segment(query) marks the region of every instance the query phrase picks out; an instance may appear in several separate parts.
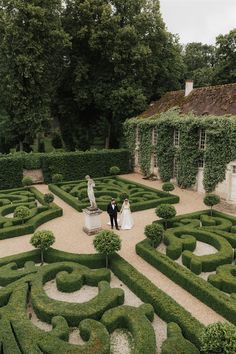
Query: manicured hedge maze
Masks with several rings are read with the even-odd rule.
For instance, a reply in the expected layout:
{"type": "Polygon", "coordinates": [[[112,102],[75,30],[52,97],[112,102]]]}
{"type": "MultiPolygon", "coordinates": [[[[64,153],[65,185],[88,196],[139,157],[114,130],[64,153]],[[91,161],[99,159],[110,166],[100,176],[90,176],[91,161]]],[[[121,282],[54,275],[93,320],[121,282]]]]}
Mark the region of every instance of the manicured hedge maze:
{"type": "MultiPolygon", "coordinates": [[[[132,211],[145,210],[143,209],[153,208],[162,203],[179,203],[179,197],[168,193],[151,188],[146,187],[140,184],[131,182],[119,177],[106,177],[102,178],[94,179],[96,184],[94,189],[97,203],[102,210],[106,210],[107,204],[110,202],[111,198],[116,198],[118,204],[122,204],[124,199],[124,195],[127,195],[131,203],[132,211]]],[[[49,189],[77,210],[81,211],[90,204],[87,197],[87,190],[86,181],[81,180],[79,181],[74,181],[65,183],[51,184],[49,185],[49,189]]]]}
{"type": "Polygon", "coordinates": [[[153,248],[148,239],[145,240],[136,245],[136,252],[144,259],[195,296],[236,325],[236,269],[235,260],[236,234],[236,218],[231,216],[214,210],[212,218],[208,211],[201,211],[176,217],[169,221],[168,228],[165,232],[164,241],[166,248],[166,255],[153,248]],[[194,252],[197,240],[211,245],[216,248],[216,252],[208,255],[195,255],[194,252]],[[203,272],[214,272],[208,276],[207,282],[199,275],[203,272]],[[182,255],[182,260],[183,266],[174,261],[182,255]]]}
{"type": "Polygon", "coordinates": [[[168,337],[163,346],[163,354],[171,354],[182,352],[200,353],[193,343],[199,344],[199,336],[204,327],[177,303],[156,287],[146,278],[120,257],[116,254],[111,261],[112,271],[135,293],[145,302],[150,302],[137,307],[124,305],[124,291],[119,288],[111,288],[109,283],[111,274],[109,270],[103,268],[106,259],[99,255],[76,255],[50,249],[45,253],[47,265],[40,267],[35,265],[41,260],[38,250],[0,259],[0,322],[0,343],[1,353],[8,354],[38,354],[42,353],[51,354],[110,354],[110,335],[115,329],[122,328],[128,330],[132,335],[134,347],[131,353],[140,354],[156,354],[156,337],[151,323],[154,316],[154,311],[167,322],[171,322],[168,327],[168,337]],[[92,299],[83,303],[74,303],[56,300],[48,297],[44,290],[43,285],[47,282],[54,279],[59,290],[63,292],[70,292],[78,290],[85,284],[98,288],[98,294],[92,299]],[[79,327],[81,337],[86,342],[81,345],[75,345],[68,342],[70,330],[79,327]],[[52,325],[51,331],[46,332],[34,325],[31,315],[33,310],[41,321],[52,325]]]}
{"type": "Polygon", "coordinates": [[[46,205],[43,200],[43,196],[38,190],[33,187],[28,188],[23,188],[7,190],[0,191],[0,239],[18,236],[34,232],[37,227],[42,224],[52,219],[62,215],[62,209],[54,204],[50,207],[46,205]],[[22,220],[22,219],[13,216],[15,209],[19,206],[27,206],[30,210],[30,215],[22,220]]]}

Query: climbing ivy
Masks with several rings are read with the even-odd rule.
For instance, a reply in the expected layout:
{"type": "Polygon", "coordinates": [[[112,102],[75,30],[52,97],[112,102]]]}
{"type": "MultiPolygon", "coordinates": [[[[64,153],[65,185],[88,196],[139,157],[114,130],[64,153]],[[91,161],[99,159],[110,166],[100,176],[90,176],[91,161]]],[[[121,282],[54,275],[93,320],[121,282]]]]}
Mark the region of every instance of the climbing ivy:
{"type": "Polygon", "coordinates": [[[157,153],[157,161],[160,178],[164,181],[169,181],[173,175],[173,161],[175,157],[178,164],[178,171],[177,184],[183,188],[189,188],[195,184],[198,170],[198,163],[200,158],[204,158],[204,178],[203,182],[205,190],[209,192],[213,191],[219,183],[225,179],[225,175],[227,164],[236,158],[236,116],[223,116],[219,117],[213,116],[196,116],[192,113],[186,114],[181,114],[176,108],[160,114],[147,119],[141,118],[133,118],[125,122],[124,128],[129,148],[135,155],[136,139],[136,128],[139,129],[140,142],[139,147],[140,164],[142,172],[147,175],[150,173],[150,163],[153,151],[157,153]],[[205,130],[207,138],[205,150],[199,150],[199,133],[200,129],[205,130]],[[178,148],[174,147],[174,129],[180,130],[180,142],[178,148]],[[152,145],[152,129],[156,127],[158,133],[157,144],[154,148],[152,145]]]}

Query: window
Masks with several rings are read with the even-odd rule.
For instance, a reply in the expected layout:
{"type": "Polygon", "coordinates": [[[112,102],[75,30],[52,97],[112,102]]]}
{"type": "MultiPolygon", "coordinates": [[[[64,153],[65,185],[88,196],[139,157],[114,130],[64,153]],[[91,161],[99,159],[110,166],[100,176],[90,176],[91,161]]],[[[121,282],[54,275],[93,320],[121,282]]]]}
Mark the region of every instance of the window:
{"type": "Polygon", "coordinates": [[[232,168],[232,173],[235,174],[236,174],[236,165],[233,165],[232,168]]]}
{"type": "Polygon", "coordinates": [[[199,168],[203,168],[204,166],[204,159],[203,158],[198,161],[198,166],[199,168]]]}
{"type": "Polygon", "coordinates": [[[202,129],[200,129],[199,138],[199,147],[201,150],[205,150],[206,146],[206,131],[202,129]]]}
{"type": "Polygon", "coordinates": [[[153,155],[153,167],[156,168],[157,166],[157,155],[155,152],[153,155]]]}
{"type": "Polygon", "coordinates": [[[178,130],[174,130],[174,145],[175,147],[179,147],[180,135],[180,131],[178,130]]]}
{"type": "Polygon", "coordinates": [[[157,145],[157,128],[153,128],[152,133],[152,145],[155,146],[157,145]]]}
{"type": "Polygon", "coordinates": [[[177,178],[178,176],[178,162],[176,158],[174,158],[173,163],[173,178],[177,178]]]}

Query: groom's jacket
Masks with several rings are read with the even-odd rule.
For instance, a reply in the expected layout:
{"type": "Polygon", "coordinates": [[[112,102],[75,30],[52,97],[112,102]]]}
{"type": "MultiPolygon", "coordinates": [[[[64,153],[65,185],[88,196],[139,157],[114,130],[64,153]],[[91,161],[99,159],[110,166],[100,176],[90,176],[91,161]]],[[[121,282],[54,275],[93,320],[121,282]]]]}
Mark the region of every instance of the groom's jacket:
{"type": "Polygon", "coordinates": [[[119,212],[119,208],[118,208],[117,204],[114,204],[114,210],[112,205],[110,202],[107,207],[107,213],[110,215],[115,215],[119,212]]]}

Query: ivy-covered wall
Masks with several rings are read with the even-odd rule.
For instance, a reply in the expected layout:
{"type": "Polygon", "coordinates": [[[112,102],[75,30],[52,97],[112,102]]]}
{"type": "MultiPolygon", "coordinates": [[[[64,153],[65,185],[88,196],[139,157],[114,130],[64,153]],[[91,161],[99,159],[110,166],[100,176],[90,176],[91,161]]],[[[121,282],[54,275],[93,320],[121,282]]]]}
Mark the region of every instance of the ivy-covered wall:
{"type": "Polygon", "coordinates": [[[135,155],[135,151],[139,150],[141,172],[146,175],[150,174],[150,163],[153,151],[156,151],[158,167],[160,176],[163,181],[167,181],[171,179],[173,175],[173,160],[177,161],[178,165],[178,175],[177,179],[178,185],[184,188],[189,188],[195,184],[198,170],[199,159],[204,158],[204,178],[203,182],[205,190],[209,192],[214,190],[218,183],[222,182],[225,178],[226,167],[229,162],[236,159],[236,116],[196,116],[192,113],[188,114],[180,114],[177,109],[173,109],[153,117],[144,119],[140,118],[133,118],[126,121],[124,125],[124,129],[128,146],[133,156],[135,155]],[[199,145],[199,131],[203,129],[206,133],[206,146],[204,150],[200,150],[199,145]],[[174,146],[174,130],[179,130],[180,134],[180,139],[178,148],[174,146]],[[156,127],[158,136],[156,147],[152,143],[152,130],[156,127]],[[139,129],[140,143],[136,145],[136,134],[138,128],[139,129]]]}

